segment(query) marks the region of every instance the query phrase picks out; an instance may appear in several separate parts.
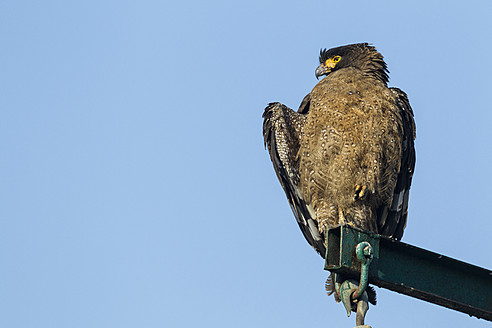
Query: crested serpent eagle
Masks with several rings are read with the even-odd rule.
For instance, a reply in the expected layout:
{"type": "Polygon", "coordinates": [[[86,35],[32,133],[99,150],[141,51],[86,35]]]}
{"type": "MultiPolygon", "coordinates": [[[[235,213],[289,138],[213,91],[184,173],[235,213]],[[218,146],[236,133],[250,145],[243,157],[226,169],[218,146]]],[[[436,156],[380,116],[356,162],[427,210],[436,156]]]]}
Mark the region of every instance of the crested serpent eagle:
{"type": "MultiPolygon", "coordinates": [[[[415,128],[412,111],[406,94],[400,89],[387,86],[388,71],[382,55],[372,46],[366,43],[343,46],[327,50],[321,50],[319,58],[320,63],[315,72],[317,78],[324,77],[303,100],[297,112],[278,102],[269,104],[264,111],[263,132],[265,144],[268,149],[277,176],[285,192],[294,215],[304,236],[312,247],[324,258],[326,252],[324,234],[326,229],[342,224],[348,224],[360,229],[400,240],[406,225],[410,186],[415,164],[415,152],[414,148],[415,128]]],[[[329,278],[326,289],[332,292],[333,282],[329,278]]],[[[375,301],[374,290],[368,290],[370,300],[375,301]]]]}

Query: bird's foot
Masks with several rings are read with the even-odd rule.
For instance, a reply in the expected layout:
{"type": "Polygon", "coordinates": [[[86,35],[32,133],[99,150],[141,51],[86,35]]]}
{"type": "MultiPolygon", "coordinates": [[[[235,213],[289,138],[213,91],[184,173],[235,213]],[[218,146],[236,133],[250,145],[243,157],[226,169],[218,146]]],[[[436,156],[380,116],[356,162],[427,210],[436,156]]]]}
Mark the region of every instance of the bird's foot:
{"type": "Polygon", "coordinates": [[[354,200],[361,199],[363,199],[367,194],[367,186],[363,185],[356,185],[355,190],[354,200]]]}

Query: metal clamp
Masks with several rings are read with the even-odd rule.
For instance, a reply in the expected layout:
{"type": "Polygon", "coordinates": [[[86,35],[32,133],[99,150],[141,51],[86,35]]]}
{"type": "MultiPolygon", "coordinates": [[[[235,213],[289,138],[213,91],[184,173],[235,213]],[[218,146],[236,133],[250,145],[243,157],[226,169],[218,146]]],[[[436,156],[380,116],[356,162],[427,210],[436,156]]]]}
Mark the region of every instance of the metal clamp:
{"type": "Polygon", "coordinates": [[[361,263],[361,274],[359,283],[353,280],[346,280],[339,284],[335,284],[337,291],[340,295],[345,308],[347,311],[347,316],[349,317],[352,311],[356,312],[356,321],[357,327],[370,327],[368,326],[364,326],[364,322],[365,316],[369,308],[368,297],[366,290],[368,283],[369,266],[373,258],[373,249],[369,242],[361,242],[356,247],[356,254],[358,259],[361,263]]]}
{"type": "Polygon", "coordinates": [[[361,261],[361,274],[359,287],[356,289],[352,295],[352,300],[359,299],[366,289],[368,284],[369,266],[373,258],[373,249],[369,242],[364,242],[359,243],[356,247],[356,254],[359,261],[361,261]]]}

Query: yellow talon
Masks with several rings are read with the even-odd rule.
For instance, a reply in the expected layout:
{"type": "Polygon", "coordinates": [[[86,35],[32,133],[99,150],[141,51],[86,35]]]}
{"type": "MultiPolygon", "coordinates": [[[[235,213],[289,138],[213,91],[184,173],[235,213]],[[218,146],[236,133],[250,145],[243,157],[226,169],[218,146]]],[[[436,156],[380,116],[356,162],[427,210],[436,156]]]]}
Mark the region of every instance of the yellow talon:
{"type": "Polygon", "coordinates": [[[365,185],[361,186],[362,185],[356,185],[355,190],[355,194],[354,198],[355,200],[364,198],[364,197],[367,193],[367,187],[365,185]]]}
{"type": "Polygon", "coordinates": [[[364,184],[364,186],[362,186],[361,191],[359,193],[359,198],[363,198],[366,194],[367,192],[367,188],[364,184]]]}

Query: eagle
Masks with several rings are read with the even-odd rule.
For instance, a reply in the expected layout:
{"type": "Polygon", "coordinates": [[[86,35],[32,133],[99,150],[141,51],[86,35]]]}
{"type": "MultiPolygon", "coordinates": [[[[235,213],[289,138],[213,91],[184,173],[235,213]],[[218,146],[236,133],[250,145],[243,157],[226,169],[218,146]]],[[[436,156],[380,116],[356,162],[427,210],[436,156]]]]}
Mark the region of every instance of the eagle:
{"type": "MultiPolygon", "coordinates": [[[[407,222],[409,192],[416,160],[414,145],[416,134],[413,112],[406,93],[397,88],[386,86],[389,79],[387,65],[375,47],[365,42],[320,50],[319,64],[315,72],[316,77],[322,79],[302,101],[297,112],[278,102],[269,103],[263,114],[263,133],[265,146],[268,150],[275,171],[299,226],[308,243],[324,258],[326,253],[325,232],[329,228],[345,224],[370,232],[380,234],[397,240],[401,239],[407,222]]],[[[334,290],[334,282],[328,279],[326,287],[330,295],[334,290]]],[[[368,288],[369,300],[375,303],[375,292],[368,288]]],[[[339,302],[339,294],[334,296],[339,302]]]]}

